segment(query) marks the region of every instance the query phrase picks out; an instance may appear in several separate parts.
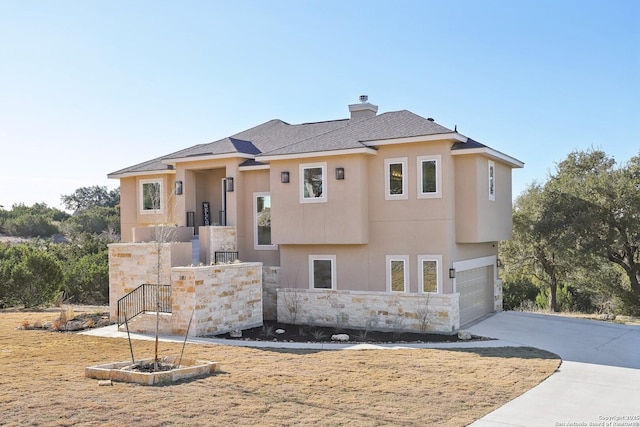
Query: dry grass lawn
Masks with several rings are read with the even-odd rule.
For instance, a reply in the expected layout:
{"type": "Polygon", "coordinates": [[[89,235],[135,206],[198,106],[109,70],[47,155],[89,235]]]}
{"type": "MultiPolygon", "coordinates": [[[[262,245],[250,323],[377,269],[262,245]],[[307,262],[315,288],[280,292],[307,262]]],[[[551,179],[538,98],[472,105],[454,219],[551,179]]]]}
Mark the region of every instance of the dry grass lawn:
{"type": "MultiPolygon", "coordinates": [[[[58,317],[56,313],[0,313],[0,425],[59,426],[83,425],[88,426],[259,426],[363,426],[426,425],[465,426],[538,384],[556,370],[560,361],[555,355],[530,348],[506,348],[462,351],[436,350],[290,351],[259,350],[228,346],[187,344],[184,357],[219,361],[222,365],[221,372],[213,376],[166,386],[153,387],[121,383],[110,386],[98,386],[98,381],[84,377],[84,367],[103,363],[131,360],[127,340],[100,338],[67,333],[16,330],[24,322],[58,317]]],[[[154,342],[133,341],[136,358],[152,357],[154,342]]],[[[179,355],[182,344],[160,343],[160,355],[179,355]]]]}

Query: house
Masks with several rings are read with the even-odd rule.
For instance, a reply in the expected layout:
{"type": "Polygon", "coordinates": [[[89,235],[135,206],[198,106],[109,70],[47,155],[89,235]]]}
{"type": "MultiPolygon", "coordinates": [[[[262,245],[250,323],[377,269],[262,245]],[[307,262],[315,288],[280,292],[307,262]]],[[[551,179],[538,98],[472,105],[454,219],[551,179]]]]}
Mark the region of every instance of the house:
{"type": "MultiPolygon", "coordinates": [[[[275,119],[228,137],[192,147],[113,172],[107,177],[120,180],[122,244],[112,245],[110,258],[112,313],[115,299],[145,280],[155,283],[148,272],[135,278],[126,272],[127,265],[115,265],[128,256],[116,256],[122,245],[150,242],[157,225],[177,226],[173,240],[181,242],[163,262],[162,281],[172,285],[185,275],[179,269],[208,267],[215,262],[215,251],[237,251],[239,259],[261,267],[262,316],[282,321],[379,329],[429,330],[451,332],[502,307],[502,291],[497,268],[498,241],[510,238],[512,226],[511,169],[523,167],[523,162],[407,110],[380,113],[363,95],[358,103],[348,106],[351,118],[294,125],[275,119]]],[[[135,255],[137,266],[158,263],[135,255]]],[[[224,328],[199,330],[206,332],[233,328],[229,321],[224,328]]],[[[194,307],[216,302],[192,302],[194,307]]]]}

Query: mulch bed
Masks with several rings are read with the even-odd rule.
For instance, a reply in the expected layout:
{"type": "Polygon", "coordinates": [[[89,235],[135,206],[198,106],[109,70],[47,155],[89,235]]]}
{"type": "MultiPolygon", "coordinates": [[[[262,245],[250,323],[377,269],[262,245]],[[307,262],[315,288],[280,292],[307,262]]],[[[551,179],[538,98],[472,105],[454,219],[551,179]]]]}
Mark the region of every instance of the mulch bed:
{"type": "Polygon", "coordinates": [[[457,334],[424,333],[412,332],[386,332],[369,330],[341,329],[331,327],[296,325],[280,323],[269,321],[264,321],[264,326],[243,330],[241,337],[235,337],[230,333],[216,335],[212,337],[235,340],[254,341],[317,343],[341,343],[341,341],[332,340],[332,336],[339,334],[345,334],[349,336],[348,343],[395,343],[399,344],[406,343],[431,343],[487,340],[487,338],[472,335],[471,340],[461,340],[457,334]]]}

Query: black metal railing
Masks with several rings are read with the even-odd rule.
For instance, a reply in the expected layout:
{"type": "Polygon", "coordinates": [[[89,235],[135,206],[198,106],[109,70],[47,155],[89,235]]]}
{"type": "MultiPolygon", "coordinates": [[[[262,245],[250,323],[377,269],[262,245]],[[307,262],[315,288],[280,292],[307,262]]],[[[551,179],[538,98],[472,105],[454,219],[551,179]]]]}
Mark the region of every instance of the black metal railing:
{"type": "Polygon", "coordinates": [[[143,284],[118,300],[117,305],[117,321],[118,327],[141,313],[150,312],[172,313],[171,294],[171,285],[143,284]]]}
{"type": "Polygon", "coordinates": [[[215,263],[229,263],[237,260],[238,258],[238,251],[215,251],[214,256],[215,263]]]}

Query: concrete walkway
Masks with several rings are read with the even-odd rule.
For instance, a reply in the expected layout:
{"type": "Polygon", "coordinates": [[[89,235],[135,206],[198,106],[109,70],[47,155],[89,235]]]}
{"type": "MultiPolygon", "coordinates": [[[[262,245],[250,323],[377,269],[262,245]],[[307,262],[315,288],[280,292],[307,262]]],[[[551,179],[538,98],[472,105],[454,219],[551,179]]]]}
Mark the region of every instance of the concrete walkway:
{"type": "Polygon", "coordinates": [[[640,327],[546,315],[511,312],[497,314],[470,328],[473,334],[488,336],[519,345],[525,345],[547,350],[560,355],[563,361],[559,371],[536,387],[472,424],[473,427],[544,426],[640,426],[640,327]]]}

